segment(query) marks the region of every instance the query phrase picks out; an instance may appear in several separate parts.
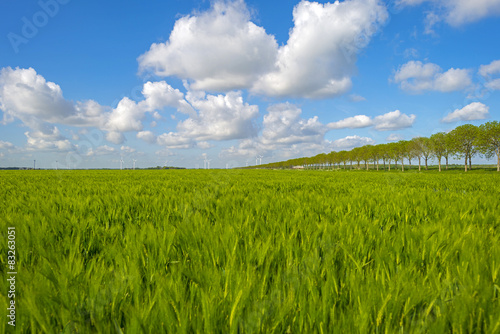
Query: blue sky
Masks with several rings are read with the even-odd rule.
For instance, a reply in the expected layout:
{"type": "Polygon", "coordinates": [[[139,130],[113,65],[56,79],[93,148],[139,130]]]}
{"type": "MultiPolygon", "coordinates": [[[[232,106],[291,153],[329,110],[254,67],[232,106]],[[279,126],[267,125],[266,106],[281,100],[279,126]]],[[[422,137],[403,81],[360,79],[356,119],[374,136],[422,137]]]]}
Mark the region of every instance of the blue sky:
{"type": "Polygon", "coordinates": [[[104,1],[49,0],[33,1],[9,1],[0,2],[0,166],[32,166],[34,158],[40,168],[71,168],[119,168],[121,158],[129,168],[135,159],[137,167],[164,165],[194,168],[204,166],[204,159],[211,159],[211,167],[255,165],[255,156],[262,156],[263,163],[403,139],[446,131],[466,123],[479,124],[500,118],[500,45],[496,36],[500,30],[500,0],[469,1],[463,0],[351,0],[334,3],[300,1],[104,1]]]}

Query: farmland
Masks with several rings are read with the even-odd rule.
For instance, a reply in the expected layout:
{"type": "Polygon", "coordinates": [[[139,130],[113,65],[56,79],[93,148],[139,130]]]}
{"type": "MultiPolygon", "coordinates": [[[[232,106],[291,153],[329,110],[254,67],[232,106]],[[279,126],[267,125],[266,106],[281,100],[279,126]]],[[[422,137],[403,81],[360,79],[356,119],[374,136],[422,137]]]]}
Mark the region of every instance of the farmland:
{"type": "MultiPolygon", "coordinates": [[[[6,274],[7,227],[16,226],[18,272],[16,285],[17,331],[23,333],[87,332],[112,333],[167,332],[294,333],[307,332],[340,333],[393,332],[500,332],[500,175],[495,172],[426,172],[222,170],[129,170],[125,171],[7,171],[0,174],[1,271],[6,274]]],[[[6,311],[8,284],[4,278],[0,284],[0,307],[6,311]]],[[[1,321],[1,332],[8,331],[7,321],[1,321]]]]}

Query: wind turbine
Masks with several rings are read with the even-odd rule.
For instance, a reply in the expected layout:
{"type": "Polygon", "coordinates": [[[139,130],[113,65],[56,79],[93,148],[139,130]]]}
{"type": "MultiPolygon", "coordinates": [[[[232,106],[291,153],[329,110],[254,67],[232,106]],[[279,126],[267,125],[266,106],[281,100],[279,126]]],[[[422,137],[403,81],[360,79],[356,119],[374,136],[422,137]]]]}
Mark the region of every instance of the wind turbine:
{"type": "Polygon", "coordinates": [[[207,164],[208,168],[209,170],[210,168],[210,163],[211,159],[206,159],[207,164]]]}
{"type": "Polygon", "coordinates": [[[136,161],[138,160],[134,159],[133,160],[133,170],[135,170],[136,161]]]}
{"type": "Polygon", "coordinates": [[[258,165],[258,156],[256,156],[256,164],[254,165],[258,165]]]}
{"type": "Polygon", "coordinates": [[[123,165],[124,161],[122,157],[120,160],[120,170],[124,169],[123,168],[123,165]]]}
{"type": "Polygon", "coordinates": [[[259,165],[261,165],[262,164],[262,160],[263,156],[261,155],[257,156],[259,157],[259,165]]]}

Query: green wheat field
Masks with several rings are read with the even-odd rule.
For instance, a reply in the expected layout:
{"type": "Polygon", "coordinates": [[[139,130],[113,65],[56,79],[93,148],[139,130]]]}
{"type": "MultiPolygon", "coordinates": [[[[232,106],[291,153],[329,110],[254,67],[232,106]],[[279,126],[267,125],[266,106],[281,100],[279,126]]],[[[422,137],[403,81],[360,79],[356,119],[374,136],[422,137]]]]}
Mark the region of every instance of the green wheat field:
{"type": "MultiPolygon", "coordinates": [[[[55,171],[6,171],[0,173],[0,197],[1,269],[4,279],[7,271],[7,228],[16,226],[17,279],[16,284],[16,333],[447,333],[500,333],[500,174],[495,172],[419,172],[248,170],[189,170],[55,171]]],[[[3,311],[0,332],[10,332],[6,317],[8,282],[2,278],[0,285],[0,306],[3,311]]]]}

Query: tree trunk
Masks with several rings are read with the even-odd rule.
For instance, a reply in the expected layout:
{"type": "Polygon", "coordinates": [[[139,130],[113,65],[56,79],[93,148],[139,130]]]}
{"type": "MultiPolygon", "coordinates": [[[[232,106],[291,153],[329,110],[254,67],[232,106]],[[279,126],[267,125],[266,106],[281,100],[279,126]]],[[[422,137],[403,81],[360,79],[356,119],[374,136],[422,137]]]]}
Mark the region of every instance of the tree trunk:
{"type": "Polygon", "coordinates": [[[444,169],[448,170],[448,159],[449,159],[448,155],[445,157],[446,161],[446,168],[444,169]]]}
{"type": "Polygon", "coordinates": [[[420,156],[418,157],[419,161],[419,171],[421,171],[421,157],[420,156]]]}
{"type": "Polygon", "coordinates": [[[466,153],[465,158],[465,172],[467,172],[468,163],[467,160],[468,157],[466,153]]]}
{"type": "Polygon", "coordinates": [[[497,172],[500,172],[500,148],[497,148],[496,152],[497,154],[497,172]]]}
{"type": "Polygon", "coordinates": [[[350,161],[350,170],[352,170],[352,161],[350,161]]]}
{"type": "MultiPolygon", "coordinates": [[[[377,171],[379,171],[379,160],[376,161],[377,167],[377,171]]],[[[500,166],[500,157],[499,159],[499,168],[500,166]]]]}
{"type": "Polygon", "coordinates": [[[386,161],[384,157],[383,159],[383,166],[384,172],[386,169],[386,161]]]}
{"type": "Polygon", "coordinates": [[[404,172],[404,159],[401,160],[402,172],[404,172]]]}
{"type": "Polygon", "coordinates": [[[388,163],[388,167],[389,165],[388,170],[389,172],[391,169],[391,161],[389,158],[388,163]]]}
{"type": "Polygon", "coordinates": [[[428,170],[428,157],[425,157],[425,170],[428,170]]]}
{"type": "Polygon", "coordinates": [[[411,165],[412,167],[411,160],[412,159],[409,159],[409,168],[407,169],[411,170],[411,165]]]}
{"type": "Polygon", "coordinates": [[[365,160],[365,165],[367,171],[368,169],[368,162],[369,161],[365,160]]]}
{"type": "Polygon", "coordinates": [[[438,158],[439,172],[441,172],[441,157],[438,158]]]}
{"type": "Polygon", "coordinates": [[[469,170],[472,170],[471,159],[471,153],[469,156],[469,170]]]}

